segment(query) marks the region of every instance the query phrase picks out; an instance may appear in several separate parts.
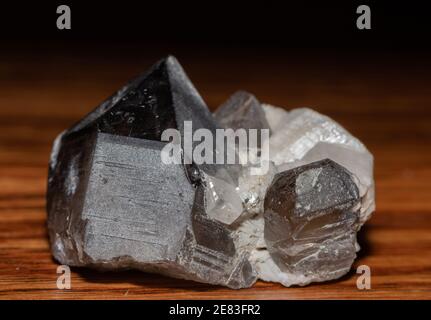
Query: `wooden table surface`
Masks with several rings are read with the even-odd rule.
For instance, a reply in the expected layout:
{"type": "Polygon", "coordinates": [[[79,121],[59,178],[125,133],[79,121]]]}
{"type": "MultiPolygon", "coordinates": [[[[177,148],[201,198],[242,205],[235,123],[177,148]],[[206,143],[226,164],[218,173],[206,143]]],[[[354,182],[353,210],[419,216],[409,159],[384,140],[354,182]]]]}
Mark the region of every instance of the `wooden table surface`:
{"type": "Polygon", "coordinates": [[[288,108],[310,106],[334,118],[363,141],[375,156],[375,170],[377,211],[360,232],[359,239],[362,249],[350,273],[336,281],[304,287],[285,288],[278,284],[259,282],[250,289],[234,290],[138,272],[104,273],[83,269],[72,269],[72,290],[56,289],[56,263],[52,260],[47,239],[45,201],[47,166],[52,141],[58,133],[72,124],[132,77],[145,69],[158,58],[156,54],[129,58],[125,52],[112,57],[83,53],[34,57],[29,54],[2,56],[0,66],[0,299],[166,299],[338,299],[431,299],[431,71],[429,58],[418,55],[399,56],[389,53],[379,53],[374,55],[337,57],[327,54],[250,54],[196,52],[192,55],[180,53],[178,57],[210,107],[214,108],[238,88],[254,92],[261,101],[288,108]],[[371,268],[372,290],[357,290],[355,267],[364,264],[371,268]]]}

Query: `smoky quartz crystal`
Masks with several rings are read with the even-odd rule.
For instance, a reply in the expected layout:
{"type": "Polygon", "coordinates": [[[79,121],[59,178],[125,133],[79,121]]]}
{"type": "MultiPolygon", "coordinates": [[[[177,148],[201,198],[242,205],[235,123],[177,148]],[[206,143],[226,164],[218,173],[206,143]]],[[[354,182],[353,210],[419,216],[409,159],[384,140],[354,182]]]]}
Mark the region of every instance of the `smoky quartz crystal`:
{"type": "Polygon", "coordinates": [[[345,168],[330,160],[326,159],[278,173],[266,193],[264,217],[265,221],[264,234],[268,250],[272,258],[280,269],[290,273],[299,274],[322,281],[332,279],[344,274],[348,271],[356,255],[356,236],[358,216],[359,191],[351,175],[345,168]]]}
{"type": "Polygon", "coordinates": [[[231,232],[221,222],[209,219],[206,214],[203,182],[198,180],[191,182],[187,174],[188,170],[181,164],[166,164],[161,161],[161,152],[166,142],[160,141],[163,130],[175,128],[182,132],[184,128],[184,121],[192,121],[195,130],[203,127],[214,131],[217,126],[209,110],[174,57],[170,57],[159,62],[146,73],[131,82],[74,126],[60,135],[55,142],[50,163],[48,190],[48,226],[54,257],[63,264],[109,269],[135,268],[208,283],[225,285],[234,288],[246,287],[252,285],[256,277],[246,257],[235,250],[231,232]]]}
{"type": "MultiPolygon", "coordinates": [[[[52,254],[59,263],[102,270],[134,269],[233,288],[251,287],[257,279],[278,282],[286,286],[299,285],[338,278],[349,271],[359,249],[355,235],[374,210],[373,157],[363,144],[333,120],[310,109],[294,109],[290,111],[260,103],[253,95],[243,91],[237,92],[212,114],[176,59],[170,55],[129,83],[74,125],[59,135],[54,142],[50,160],[47,196],[48,228],[52,254]],[[202,163],[187,154],[187,123],[192,123],[192,136],[212,135],[212,140],[220,129],[258,129],[269,133],[266,139],[260,138],[254,146],[258,151],[251,162],[233,164],[213,162],[202,163]],[[162,160],[166,146],[175,146],[180,162],[168,163],[162,160]],[[185,139],[178,141],[166,141],[164,134],[173,130],[185,139]],[[267,169],[258,174],[252,172],[257,165],[267,169]]],[[[217,142],[205,151],[213,159],[222,151],[217,142]]],[[[193,139],[189,146],[197,149],[201,144],[193,139]]]]}

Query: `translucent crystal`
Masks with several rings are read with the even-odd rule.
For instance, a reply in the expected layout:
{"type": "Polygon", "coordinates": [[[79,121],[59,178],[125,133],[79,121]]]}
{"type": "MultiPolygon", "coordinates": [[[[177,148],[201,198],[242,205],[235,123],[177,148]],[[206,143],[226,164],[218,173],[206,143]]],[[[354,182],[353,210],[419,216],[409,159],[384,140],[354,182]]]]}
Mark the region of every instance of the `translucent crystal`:
{"type": "MultiPolygon", "coordinates": [[[[259,138],[255,146],[247,145],[245,149],[240,149],[237,145],[224,147],[226,153],[231,146],[231,151],[235,152],[237,161],[236,164],[225,167],[229,174],[228,178],[221,178],[219,173],[215,175],[206,175],[205,181],[207,182],[207,202],[208,214],[215,219],[229,225],[235,222],[241,215],[252,212],[261,212],[263,209],[263,203],[265,187],[271,182],[272,177],[270,174],[262,175],[252,175],[250,171],[260,160],[257,156],[261,141],[259,138]],[[241,165],[239,163],[240,156],[248,159],[248,163],[241,165]],[[249,159],[250,156],[256,156],[252,159],[249,159]]],[[[240,129],[270,129],[263,108],[258,100],[250,93],[243,91],[238,91],[231,96],[227,101],[220,106],[214,114],[215,118],[222,127],[235,130],[240,129]]],[[[260,137],[259,131],[256,137],[260,137]]],[[[270,163],[271,169],[273,169],[272,163],[270,163]]]]}
{"type": "Polygon", "coordinates": [[[243,211],[243,203],[233,182],[226,182],[225,180],[209,175],[205,175],[204,178],[206,188],[205,195],[206,211],[209,217],[225,224],[229,225],[236,221],[241,215],[243,211]]]}
{"type": "Polygon", "coordinates": [[[256,98],[256,97],[249,93],[244,91],[238,91],[232,95],[229,99],[216,110],[214,114],[215,119],[225,128],[237,129],[241,128],[248,129],[265,129],[269,128],[265,113],[260,103],[256,98]]]}
{"type": "Polygon", "coordinates": [[[356,236],[358,216],[359,191],[349,172],[344,168],[330,160],[323,160],[285,171],[277,174],[267,192],[265,200],[264,225],[264,235],[268,250],[275,263],[283,272],[303,275],[311,281],[322,281],[336,278],[348,271],[356,255],[356,236]]]}

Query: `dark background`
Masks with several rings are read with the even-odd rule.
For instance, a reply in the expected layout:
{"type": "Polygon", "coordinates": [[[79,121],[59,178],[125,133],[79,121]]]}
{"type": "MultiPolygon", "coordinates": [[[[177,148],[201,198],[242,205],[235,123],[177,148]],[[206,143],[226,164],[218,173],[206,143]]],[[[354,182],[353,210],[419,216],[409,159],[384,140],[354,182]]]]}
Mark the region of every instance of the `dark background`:
{"type": "Polygon", "coordinates": [[[195,1],[77,1],[65,0],[63,1],[18,1],[2,3],[0,7],[1,17],[0,22],[3,50],[29,49],[40,50],[63,47],[70,50],[82,46],[92,47],[97,46],[107,52],[119,51],[122,46],[132,45],[141,48],[156,47],[173,50],[179,47],[197,46],[237,48],[318,49],[333,49],[369,51],[378,50],[421,51],[430,49],[430,14],[425,1],[406,1],[398,3],[393,1],[195,1]],[[56,7],[61,4],[68,4],[72,9],[72,30],[56,30],[56,7]],[[358,30],[356,26],[356,9],[361,3],[371,6],[372,20],[372,30],[358,30]]]}

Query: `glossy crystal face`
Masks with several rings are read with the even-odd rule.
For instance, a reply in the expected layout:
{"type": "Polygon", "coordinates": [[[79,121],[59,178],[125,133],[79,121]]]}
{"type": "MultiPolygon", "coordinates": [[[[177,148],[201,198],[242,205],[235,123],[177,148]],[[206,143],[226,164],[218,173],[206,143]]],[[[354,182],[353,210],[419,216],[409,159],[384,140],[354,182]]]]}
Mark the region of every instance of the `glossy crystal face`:
{"type": "Polygon", "coordinates": [[[282,172],[276,175],[266,194],[264,215],[265,223],[264,236],[271,256],[280,269],[290,273],[299,273],[307,275],[318,274],[323,279],[330,278],[337,273],[344,273],[349,269],[356,255],[355,247],[358,216],[359,191],[350,174],[347,170],[334,162],[327,159],[282,172]]]}

